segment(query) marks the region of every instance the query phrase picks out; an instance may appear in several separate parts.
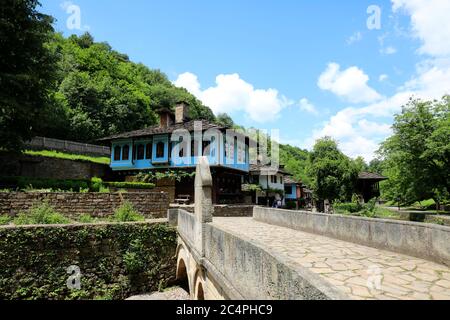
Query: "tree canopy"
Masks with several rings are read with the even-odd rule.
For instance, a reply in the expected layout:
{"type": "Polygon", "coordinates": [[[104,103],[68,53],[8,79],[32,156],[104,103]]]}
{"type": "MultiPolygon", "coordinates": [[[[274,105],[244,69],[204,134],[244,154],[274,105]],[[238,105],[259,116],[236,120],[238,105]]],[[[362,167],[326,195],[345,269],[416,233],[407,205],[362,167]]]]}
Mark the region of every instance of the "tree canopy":
{"type": "Polygon", "coordinates": [[[389,200],[400,198],[407,204],[432,198],[438,203],[443,200],[449,198],[450,170],[450,97],[446,96],[440,101],[432,101],[410,100],[401,113],[395,117],[395,122],[393,126],[394,134],[383,143],[379,151],[380,155],[383,159],[384,174],[390,178],[383,185],[383,196],[389,200]]]}
{"type": "Polygon", "coordinates": [[[78,37],[73,35],[66,39],[59,34],[54,34],[51,44],[53,48],[59,55],[57,90],[52,94],[53,100],[53,121],[49,121],[40,129],[40,134],[51,137],[55,137],[78,141],[92,141],[101,137],[117,133],[134,130],[157,124],[156,110],[162,107],[173,108],[177,101],[183,100],[190,104],[191,118],[215,120],[212,111],[184,89],[175,87],[168,79],[166,75],[158,70],[151,70],[142,64],[138,64],[130,61],[127,55],[115,51],[106,43],[96,43],[91,35],[87,33],[78,37]]]}
{"type": "Polygon", "coordinates": [[[311,186],[315,193],[315,197],[320,200],[327,199],[331,201],[339,200],[346,201],[351,199],[355,188],[356,181],[358,177],[358,169],[354,162],[339,150],[337,142],[328,137],[318,140],[314,146],[312,151],[309,156],[308,165],[308,174],[311,180],[311,186]]]}
{"type": "Polygon", "coordinates": [[[39,124],[43,121],[42,118],[47,112],[46,108],[49,104],[49,92],[54,89],[55,63],[56,57],[48,46],[48,41],[53,32],[52,24],[53,20],[50,16],[39,13],[36,8],[40,3],[36,0],[3,0],[0,11],[0,141],[0,147],[12,150],[20,149],[23,141],[32,138],[38,129],[39,124]]]}

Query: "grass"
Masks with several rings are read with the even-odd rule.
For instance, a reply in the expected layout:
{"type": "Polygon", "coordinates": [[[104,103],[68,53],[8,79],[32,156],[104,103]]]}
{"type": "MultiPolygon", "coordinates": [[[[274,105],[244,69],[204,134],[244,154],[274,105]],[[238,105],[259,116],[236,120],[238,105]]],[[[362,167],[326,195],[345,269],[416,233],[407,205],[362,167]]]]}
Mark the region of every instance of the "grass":
{"type": "Polygon", "coordinates": [[[1,215],[0,218],[0,225],[6,225],[10,224],[11,220],[12,220],[11,217],[10,217],[6,215],[1,215]]]}
{"type": "Polygon", "coordinates": [[[33,207],[26,212],[21,213],[12,221],[16,225],[22,225],[45,224],[68,224],[72,221],[61,214],[56,212],[48,203],[44,202],[41,204],[33,207]]]}
{"type": "Polygon", "coordinates": [[[64,153],[63,152],[44,150],[40,151],[26,150],[23,154],[34,156],[39,156],[53,158],[63,159],[76,161],[78,160],[87,161],[95,163],[109,165],[110,163],[110,158],[106,157],[97,157],[81,155],[64,153]]]}
{"type": "Polygon", "coordinates": [[[119,222],[129,222],[144,221],[145,217],[138,212],[129,201],[125,201],[120,207],[116,209],[114,213],[113,220],[119,222]]]}

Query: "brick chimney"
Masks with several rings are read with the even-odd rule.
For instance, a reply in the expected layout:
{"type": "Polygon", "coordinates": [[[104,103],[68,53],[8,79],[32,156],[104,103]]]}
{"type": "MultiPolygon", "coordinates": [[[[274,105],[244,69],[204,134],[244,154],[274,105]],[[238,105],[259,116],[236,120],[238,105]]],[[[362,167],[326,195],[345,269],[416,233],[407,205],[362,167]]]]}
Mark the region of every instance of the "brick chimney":
{"type": "Polygon", "coordinates": [[[181,101],[176,104],[175,113],[175,123],[178,124],[186,122],[188,119],[189,104],[187,102],[181,101]]]}
{"type": "Polygon", "coordinates": [[[163,109],[162,109],[157,112],[159,116],[160,122],[160,127],[162,128],[166,128],[172,125],[173,125],[173,114],[169,109],[165,108],[163,109]]]}

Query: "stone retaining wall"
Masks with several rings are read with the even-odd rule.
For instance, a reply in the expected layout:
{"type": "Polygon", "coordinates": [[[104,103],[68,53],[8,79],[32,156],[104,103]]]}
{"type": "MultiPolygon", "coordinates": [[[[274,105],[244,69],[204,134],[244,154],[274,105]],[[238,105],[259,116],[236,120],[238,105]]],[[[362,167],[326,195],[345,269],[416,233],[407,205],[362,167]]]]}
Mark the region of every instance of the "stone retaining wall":
{"type": "Polygon", "coordinates": [[[89,214],[94,217],[106,217],[112,215],[116,209],[125,201],[131,202],[136,209],[147,218],[166,218],[169,205],[169,201],[167,193],[148,192],[130,193],[34,193],[13,192],[9,193],[0,193],[0,214],[6,214],[11,216],[15,216],[21,212],[28,210],[34,205],[37,205],[45,201],[49,203],[56,211],[66,216],[74,219],[83,214],[89,214]]]}
{"type": "Polygon", "coordinates": [[[421,223],[346,216],[321,214],[308,212],[283,210],[259,207],[255,207],[253,216],[255,220],[266,223],[321,235],[359,244],[409,255],[433,261],[450,266],[450,227],[421,223]]]}
{"type": "Polygon", "coordinates": [[[165,218],[139,223],[109,223],[66,225],[47,225],[15,227],[7,226],[0,227],[0,300],[32,300],[125,299],[132,295],[152,292],[171,284],[175,277],[176,263],[174,258],[176,250],[176,230],[167,225],[165,218]],[[80,288],[68,288],[67,283],[76,267],[80,273],[80,288]]]}
{"type": "Polygon", "coordinates": [[[58,179],[58,180],[71,179],[79,180],[90,179],[93,177],[107,178],[112,176],[113,174],[108,165],[100,164],[87,161],[77,160],[77,161],[47,157],[24,155],[19,155],[7,153],[0,153],[0,176],[21,176],[35,178],[58,179]]]}

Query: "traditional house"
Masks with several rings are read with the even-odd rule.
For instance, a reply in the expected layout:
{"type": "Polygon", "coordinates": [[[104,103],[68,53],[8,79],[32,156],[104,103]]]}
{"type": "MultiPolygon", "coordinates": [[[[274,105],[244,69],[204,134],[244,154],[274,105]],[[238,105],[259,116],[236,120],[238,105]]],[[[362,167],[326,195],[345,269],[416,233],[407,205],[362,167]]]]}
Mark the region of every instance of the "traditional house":
{"type": "Polygon", "coordinates": [[[262,190],[257,192],[254,201],[257,204],[270,205],[276,200],[284,200],[285,186],[285,178],[291,175],[284,170],[284,166],[280,166],[277,170],[270,167],[259,164],[257,165],[251,165],[250,170],[249,183],[254,184],[260,186],[262,190]]]}
{"type": "Polygon", "coordinates": [[[356,189],[359,196],[366,202],[367,202],[374,198],[378,198],[380,195],[380,189],[379,184],[380,182],[389,179],[379,174],[366,172],[359,173],[356,189]]]}
{"type": "MultiPolygon", "coordinates": [[[[203,155],[208,158],[214,182],[213,203],[239,203],[242,199],[241,186],[250,169],[249,152],[249,138],[235,131],[204,120],[198,121],[190,120],[188,114],[188,104],[181,102],[175,106],[175,113],[168,109],[159,110],[160,125],[115,135],[99,140],[111,144],[111,168],[126,179],[140,172],[149,172],[175,170],[182,170],[188,172],[194,172],[198,157],[203,155]]],[[[194,194],[194,178],[190,177],[177,181],[164,182],[165,191],[168,191],[172,201],[181,197],[193,200],[194,194]]]]}
{"type": "Polygon", "coordinates": [[[301,199],[302,201],[302,184],[293,178],[289,176],[287,176],[284,180],[285,199],[287,207],[291,206],[297,209],[302,206],[301,199]]]}

